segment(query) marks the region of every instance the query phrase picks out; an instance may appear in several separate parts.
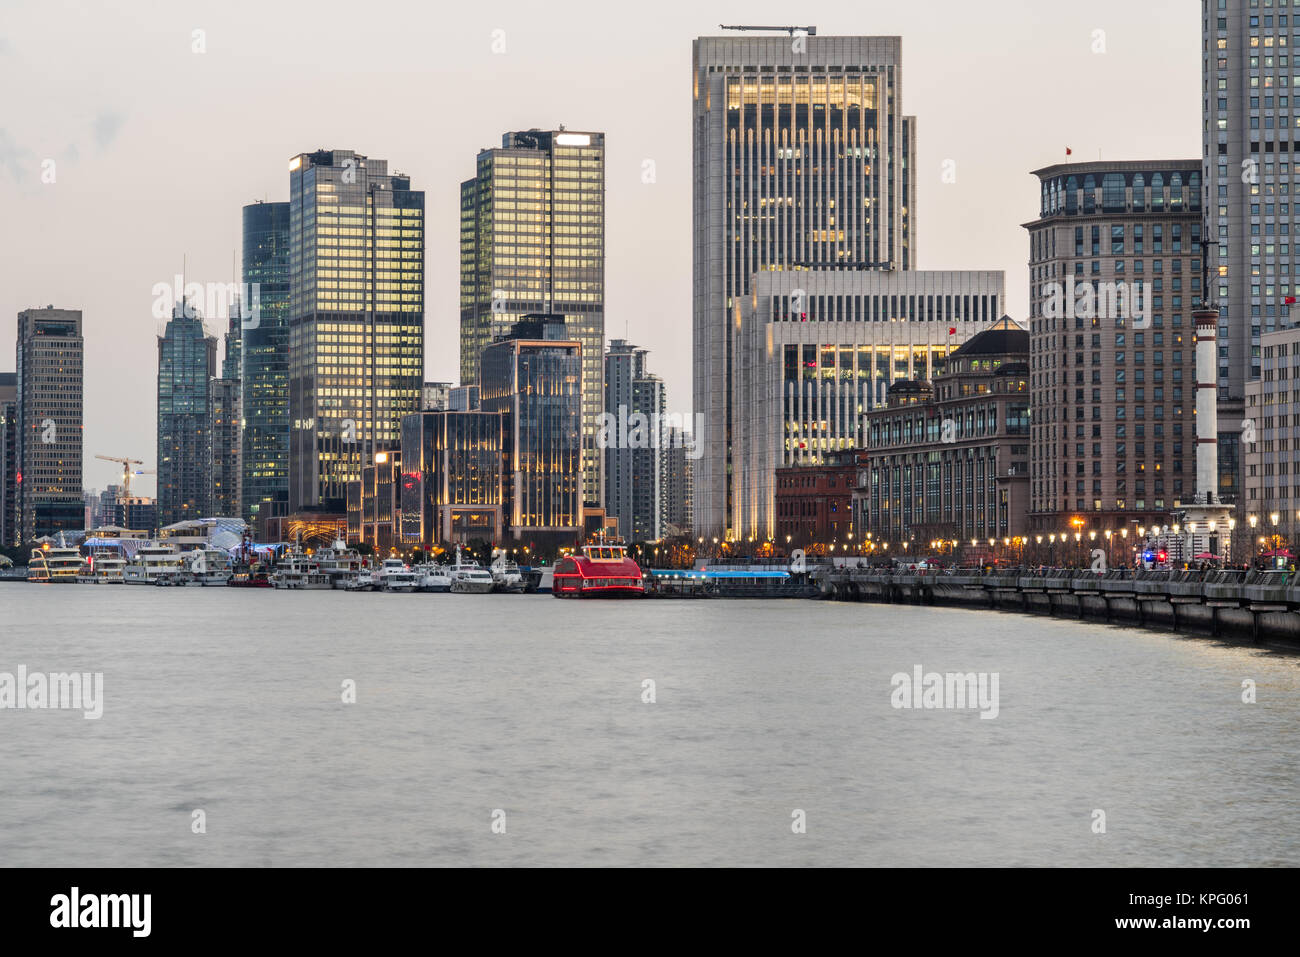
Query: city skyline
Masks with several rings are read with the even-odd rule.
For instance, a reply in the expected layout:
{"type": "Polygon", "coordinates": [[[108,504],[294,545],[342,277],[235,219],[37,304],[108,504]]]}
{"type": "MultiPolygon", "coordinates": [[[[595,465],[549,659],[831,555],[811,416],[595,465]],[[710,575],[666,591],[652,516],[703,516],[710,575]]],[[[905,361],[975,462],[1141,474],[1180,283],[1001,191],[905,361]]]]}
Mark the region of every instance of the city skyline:
{"type": "MultiPolygon", "coordinates": [[[[92,459],[97,452],[153,460],[151,352],[161,322],[150,313],[151,288],[182,269],[198,282],[232,282],[230,259],[240,250],[240,208],[257,199],[283,201],[286,161],[301,151],[343,146],[387,158],[428,193],[426,380],[457,379],[458,191],[468,157],[510,129],[568,126],[607,134],[607,337],[627,337],[650,350],[674,411],[691,412],[689,68],[693,38],[722,35],[716,21],[785,22],[776,4],[753,4],[744,15],[696,15],[674,7],[638,32],[635,56],[621,54],[594,12],[557,27],[522,5],[507,5],[486,19],[433,21],[431,12],[414,13],[407,45],[426,40],[438,53],[404,75],[361,31],[288,34],[286,14],[268,11],[257,35],[240,28],[250,6],[199,14],[158,4],[118,13],[112,21],[91,10],[56,36],[41,28],[45,7],[19,3],[3,29],[0,77],[26,76],[41,62],[66,59],[69,65],[9,110],[0,138],[0,197],[17,225],[1,242],[0,336],[12,336],[17,311],[49,304],[83,311],[87,339],[85,485],[102,489],[117,476],[113,465],[92,459]],[[449,107],[419,130],[391,120],[368,99],[405,75],[417,96],[435,96],[442,83],[472,75],[478,80],[473,105],[449,107]],[[283,114],[266,109],[267,96],[290,88],[293,65],[318,64],[342,54],[349,40],[357,47],[340,69],[323,72],[324,95],[283,114]],[[122,206],[145,178],[172,198],[141,215],[122,206]],[[70,107],[112,56],[115,76],[70,107]],[[55,160],[56,182],[42,183],[45,159],[55,160]],[[176,116],[182,136],[149,116],[176,116]],[[583,57],[555,55],[564,45],[583,46],[583,57]],[[593,70],[609,75],[609,83],[582,82],[593,70]],[[200,147],[206,137],[239,149],[200,147]],[[159,69],[169,73],[167,85],[148,81],[159,69]],[[202,29],[204,53],[191,52],[202,29]]],[[[1199,19],[1177,3],[1137,9],[1105,2],[1085,11],[948,6],[951,35],[934,33],[929,15],[879,5],[853,10],[812,6],[795,18],[818,26],[820,35],[900,35],[906,52],[908,82],[900,112],[921,117],[917,177],[919,269],[1001,269],[1007,273],[1008,314],[1023,321],[1027,311],[1027,242],[1019,224],[1032,217],[1039,197],[1031,169],[1070,159],[1150,158],[1199,152],[1199,19]],[[1155,78],[1187,94],[1161,105],[1158,121],[1124,91],[1155,78]],[[1062,98],[1089,96],[1098,109],[1059,110],[1062,98]],[[997,110],[982,109],[978,89],[999,101],[997,110]],[[996,38],[993,45],[967,44],[970,35],[996,38]],[[987,83],[968,82],[975,69],[987,83]]],[[[153,482],[144,479],[137,491],[153,495],[153,482]]]]}

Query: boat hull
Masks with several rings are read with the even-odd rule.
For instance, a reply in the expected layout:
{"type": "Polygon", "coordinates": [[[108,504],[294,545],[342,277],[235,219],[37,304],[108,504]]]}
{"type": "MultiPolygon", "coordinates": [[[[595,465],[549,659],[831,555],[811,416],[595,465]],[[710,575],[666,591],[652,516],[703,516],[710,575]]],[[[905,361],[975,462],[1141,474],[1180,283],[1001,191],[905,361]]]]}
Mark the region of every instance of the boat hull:
{"type": "Polygon", "coordinates": [[[453,581],[450,587],[451,592],[457,594],[486,594],[492,592],[496,584],[491,581],[478,581],[457,579],[453,581]]]}

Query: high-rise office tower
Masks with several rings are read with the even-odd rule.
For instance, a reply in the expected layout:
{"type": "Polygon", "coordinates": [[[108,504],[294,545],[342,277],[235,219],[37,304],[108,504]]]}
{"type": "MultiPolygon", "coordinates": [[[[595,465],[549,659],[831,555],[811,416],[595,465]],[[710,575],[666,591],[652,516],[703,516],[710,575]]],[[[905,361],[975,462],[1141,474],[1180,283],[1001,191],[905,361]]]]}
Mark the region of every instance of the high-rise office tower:
{"type": "Polygon", "coordinates": [[[194,306],[184,301],[174,308],[172,316],[158,340],[157,415],[157,501],[159,526],[207,516],[212,507],[212,409],[210,381],[216,374],[216,337],[207,334],[202,320],[194,306]]]}
{"type": "Polygon", "coordinates": [[[210,401],[212,424],[211,510],[215,516],[240,517],[241,500],[239,487],[240,477],[239,380],[222,377],[210,380],[210,401]]]}
{"type": "Polygon", "coordinates": [[[663,520],[663,535],[667,537],[691,536],[693,524],[693,439],[690,433],[678,428],[669,428],[666,433],[661,458],[663,473],[662,483],[664,503],[663,520]]]}
{"type": "Polygon", "coordinates": [[[702,416],[701,456],[695,463],[694,521],[699,535],[739,535],[740,520],[733,446],[737,414],[731,388],[738,370],[735,313],[749,292],[754,276],[768,269],[911,270],[916,247],[913,162],[916,146],[916,119],[901,115],[901,40],[897,37],[781,36],[777,37],[703,37],[693,43],[694,257],[693,324],[695,413],[702,416]]]}
{"type": "Polygon", "coordinates": [[[481,411],[505,415],[502,449],[504,461],[505,525],[514,539],[572,544],[583,526],[581,428],[583,368],[581,343],[567,334],[565,324],[549,316],[518,322],[511,332],[483,350],[480,379],[481,411]]]}
{"type": "Polygon", "coordinates": [[[17,543],[18,534],[17,513],[17,373],[0,373],[0,546],[11,546],[17,543]]]}
{"type": "Polygon", "coordinates": [[[1040,218],[1026,225],[1030,243],[1030,383],[1033,413],[1030,434],[1030,525],[1041,534],[1127,532],[1136,537],[1136,528],[1172,523],[1174,506],[1192,501],[1195,490],[1195,324],[1191,314],[1201,299],[1202,213],[1198,163],[1194,160],[1065,163],[1035,171],[1041,185],[1040,218]]]}
{"type": "Polygon", "coordinates": [[[569,335],[582,343],[583,503],[595,506],[601,503],[602,458],[597,447],[597,425],[603,406],[605,202],[605,146],[603,133],[560,130],[531,130],[504,134],[501,147],[479,152],[475,177],[461,184],[461,383],[477,383],[482,351],[527,314],[563,315],[569,335]]]}
{"type": "Polygon", "coordinates": [[[605,508],[607,515],[618,518],[620,534],[630,542],[657,540],[661,537],[664,511],[662,462],[666,401],[663,381],[646,370],[647,351],[621,339],[614,339],[605,355],[605,417],[600,434],[605,460],[605,508]]]}
{"type": "Polygon", "coordinates": [[[1238,467],[1246,382],[1260,376],[1260,335],[1283,327],[1293,306],[1285,301],[1300,294],[1300,246],[1292,235],[1300,221],[1300,209],[1293,198],[1300,183],[1300,87],[1296,86],[1294,57],[1300,45],[1300,10],[1281,0],[1202,0],[1203,79],[1203,167],[1208,236],[1215,248],[1211,258],[1211,298],[1218,301],[1217,365],[1220,495],[1231,502],[1241,485],[1238,467]]]}
{"type": "Polygon", "coordinates": [[[212,421],[211,509],[216,516],[241,517],[240,481],[241,477],[241,363],[242,327],[245,321],[239,304],[232,305],[224,342],[225,353],[221,366],[220,377],[210,380],[210,402],[212,421]]]}
{"type": "Polygon", "coordinates": [[[18,491],[19,542],[83,527],[82,476],[83,434],[83,376],[84,346],[81,311],[49,308],[22,311],[18,315],[16,405],[17,419],[17,463],[15,479],[18,491]]]}
{"type": "Polygon", "coordinates": [[[260,535],[265,517],[287,513],[289,480],[289,371],[288,352],[289,244],[289,202],[253,203],[243,208],[242,281],[251,301],[241,304],[241,444],[240,513],[260,535]]]}
{"type": "Polygon", "coordinates": [[[348,481],[360,480],[362,465],[372,463],[376,451],[399,446],[401,416],[420,409],[423,378],[424,269],[424,192],[412,190],[409,176],[389,172],[387,161],[368,158],[349,150],[324,150],[296,155],[290,162],[290,222],[289,399],[290,434],[289,509],[316,508],[345,512],[348,481]]]}

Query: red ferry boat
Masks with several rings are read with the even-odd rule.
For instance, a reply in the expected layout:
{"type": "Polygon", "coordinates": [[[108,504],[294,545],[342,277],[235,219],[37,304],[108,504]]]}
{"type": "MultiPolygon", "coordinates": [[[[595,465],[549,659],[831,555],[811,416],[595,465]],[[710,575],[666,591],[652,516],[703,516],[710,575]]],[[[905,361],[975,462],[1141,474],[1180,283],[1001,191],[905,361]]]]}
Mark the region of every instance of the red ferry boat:
{"type": "Polygon", "coordinates": [[[600,543],[583,546],[581,555],[566,556],[557,562],[554,570],[551,594],[557,598],[604,598],[645,597],[645,588],[642,572],[638,564],[627,556],[624,545],[600,543]]]}

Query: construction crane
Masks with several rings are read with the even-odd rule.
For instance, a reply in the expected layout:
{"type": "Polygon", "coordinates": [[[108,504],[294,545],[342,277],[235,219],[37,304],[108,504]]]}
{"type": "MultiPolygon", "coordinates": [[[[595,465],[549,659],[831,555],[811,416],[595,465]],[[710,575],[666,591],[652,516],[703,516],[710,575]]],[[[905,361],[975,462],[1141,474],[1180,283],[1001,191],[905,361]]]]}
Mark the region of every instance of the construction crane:
{"type": "Polygon", "coordinates": [[[133,475],[143,475],[156,474],[156,470],[132,470],[131,465],[143,464],[142,460],[136,460],[125,457],[116,457],[101,455],[95,455],[98,459],[117,462],[123,466],[122,478],[123,486],[119,504],[130,498],[130,483],[133,475]]]}
{"type": "Polygon", "coordinates": [[[818,35],[816,26],[770,26],[748,25],[720,25],[719,29],[737,31],[768,31],[787,32],[791,37],[801,32],[810,36],[818,35]]]}

